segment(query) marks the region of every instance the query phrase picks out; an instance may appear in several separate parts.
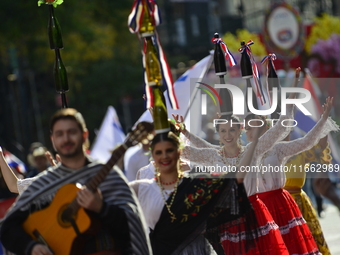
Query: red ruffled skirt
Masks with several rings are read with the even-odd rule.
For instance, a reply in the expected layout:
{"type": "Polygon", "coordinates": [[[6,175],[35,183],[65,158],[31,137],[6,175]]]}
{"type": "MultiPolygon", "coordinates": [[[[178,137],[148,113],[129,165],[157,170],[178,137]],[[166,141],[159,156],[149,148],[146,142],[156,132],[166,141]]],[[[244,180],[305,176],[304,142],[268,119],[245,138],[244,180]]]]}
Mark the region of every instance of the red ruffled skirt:
{"type": "Polygon", "coordinates": [[[317,246],[311,233],[296,203],[288,191],[281,189],[275,190],[257,194],[260,199],[264,202],[273,218],[279,227],[280,232],[287,247],[290,254],[303,255],[316,255],[320,254],[318,250],[317,246]]]}
{"type": "Polygon", "coordinates": [[[253,230],[254,234],[253,236],[255,243],[255,247],[247,251],[244,249],[245,245],[244,246],[246,235],[240,235],[240,231],[245,231],[246,225],[246,221],[240,221],[236,224],[228,228],[223,228],[223,231],[220,232],[221,241],[224,251],[226,255],[232,254],[261,255],[289,255],[288,250],[284,242],[279,230],[278,225],[274,221],[267,208],[263,202],[255,195],[249,197],[249,201],[250,201],[254,209],[257,221],[258,226],[256,230],[253,230]]]}

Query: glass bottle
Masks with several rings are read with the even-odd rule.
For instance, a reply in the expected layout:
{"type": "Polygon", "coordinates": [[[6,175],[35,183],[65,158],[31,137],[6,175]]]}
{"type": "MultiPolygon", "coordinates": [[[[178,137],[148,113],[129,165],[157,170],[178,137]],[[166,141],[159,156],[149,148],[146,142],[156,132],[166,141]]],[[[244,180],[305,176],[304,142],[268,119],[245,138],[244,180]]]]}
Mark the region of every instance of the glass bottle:
{"type": "MultiPolygon", "coordinates": [[[[252,67],[250,59],[245,48],[241,54],[240,66],[241,70],[242,78],[247,79],[252,77],[253,75],[252,67]]],[[[243,40],[241,43],[242,48],[243,47],[245,47],[245,43],[243,40]]]]}
{"type": "Polygon", "coordinates": [[[155,28],[153,24],[152,19],[150,15],[149,9],[147,5],[147,0],[142,0],[143,10],[144,8],[144,13],[142,21],[142,24],[139,31],[141,36],[144,37],[149,37],[154,35],[154,32],[155,28]]]}
{"type": "Polygon", "coordinates": [[[60,26],[58,21],[54,14],[54,9],[53,5],[49,4],[48,6],[50,15],[48,25],[48,32],[50,47],[52,49],[61,49],[63,48],[63,44],[60,26]]]}
{"type": "Polygon", "coordinates": [[[170,127],[168,119],[168,115],[165,101],[163,93],[160,87],[161,86],[153,86],[152,89],[154,103],[153,110],[153,114],[154,126],[156,134],[165,133],[170,131],[170,127]]]}
{"type": "Polygon", "coordinates": [[[59,93],[67,92],[69,90],[68,83],[67,74],[66,69],[62,61],[59,49],[57,49],[55,50],[56,56],[55,55],[54,73],[56,90],[59,93]]]}
{"type": "MultiPolygon", "coordinates": [[[[220,43],[215,43],[214,58],[215,72],[217,76],[223,76],[227,74],[226,62],[225,58],[225,54],[222,49],[220,43]]],[[[215,32],[214,37],[215,38],[219,38],[219,34],[215,32]]]]}
{"type": "Polygon", "coordinates": [[[152,40],[152,37],[149,37],[145,38],[146,47],[145,58],[145,66],[148,80],[148,84],[149,86],[153,86],[157,85],[158,86],[162,84],[162,76],[160,63],[158,58],[158,54],[152,40]]]}

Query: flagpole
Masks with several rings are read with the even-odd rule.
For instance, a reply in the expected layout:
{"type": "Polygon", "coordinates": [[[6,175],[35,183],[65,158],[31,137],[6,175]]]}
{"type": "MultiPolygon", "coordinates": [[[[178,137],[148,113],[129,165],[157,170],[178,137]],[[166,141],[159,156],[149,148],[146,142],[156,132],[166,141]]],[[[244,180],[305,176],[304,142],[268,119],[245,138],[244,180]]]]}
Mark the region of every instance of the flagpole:
{"type": "MultiPolygon", "coordinates": [[[[189,105],[184,115],[184,120],[186,120],[186,118],[193,103],[196,98],[197,94],[199,90],[195,85],[194,90],[190,98],[189,105]]],[[[208,63],[205,68],[201,75],[196,82],[197,83],[202,82],[203,79],[206,74],[212,63],[212,58],[210,54],[210,60],[209,58],[208,63]]]]}

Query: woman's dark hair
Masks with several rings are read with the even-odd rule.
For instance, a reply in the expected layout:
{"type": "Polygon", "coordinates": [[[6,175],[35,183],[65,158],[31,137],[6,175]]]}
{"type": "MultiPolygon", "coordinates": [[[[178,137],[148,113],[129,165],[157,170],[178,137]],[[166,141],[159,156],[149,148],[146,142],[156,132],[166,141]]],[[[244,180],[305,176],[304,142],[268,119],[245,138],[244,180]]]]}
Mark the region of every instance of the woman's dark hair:
{"type": "Polygon", "coordinates": [[[167,141],[172,143],[177,148],[179,148],[180,144],[178,137],[172,132],[170,131],[171,132],[161,133],[156,135],[152,140],[150,144],[151,150],[152,152],[156,144],[163,141],[167,141]]]}
{"type": "MultiPolygon", "coordinates": [[[[235,122],[239,123],[240,121],[241,120],[237,117],[233,115],[223,115],[218,119],[224,119],[228,121],[228,123],[231,119],[234,123],[235,122]]],[[[219,130],[219,125],[222,125],[220,124],[216,124],[215,127],[217,133],[219,130]]],[[[234,125],[237,126],[240,130],[241,126],[240,124],[233,124],[234,127],[234,125]]]]}

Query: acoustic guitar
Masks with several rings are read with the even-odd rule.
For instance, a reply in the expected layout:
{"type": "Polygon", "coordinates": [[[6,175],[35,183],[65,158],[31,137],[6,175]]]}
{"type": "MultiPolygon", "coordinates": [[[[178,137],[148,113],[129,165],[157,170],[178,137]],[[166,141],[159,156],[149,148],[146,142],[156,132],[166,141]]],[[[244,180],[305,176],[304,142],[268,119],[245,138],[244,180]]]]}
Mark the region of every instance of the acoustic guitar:
{"type": "MultiPolygon", "coordinates": [[[[91,229],[91,218],[82,207],[79,206],[76,200],[79,189],[75,184],[71,183],[63,186],[57,191],[50,205],[44,209],[31,213],[23,224],[24,230],[35,240],[48,246],[52,252],[56,255],[77,254],[77,245],[74,245],[84,233],[91,229]]],[[[94,193],[98,186],[106,177],[112,168],[125,152],[128,148],[141,142],[145,143],[152,139],[151,133],[153,129],[153,124],[146,122],[140,122],[137,126],[128,136],[125,142],[114,150],[108,162],[84,185],[94,193]]]]}

